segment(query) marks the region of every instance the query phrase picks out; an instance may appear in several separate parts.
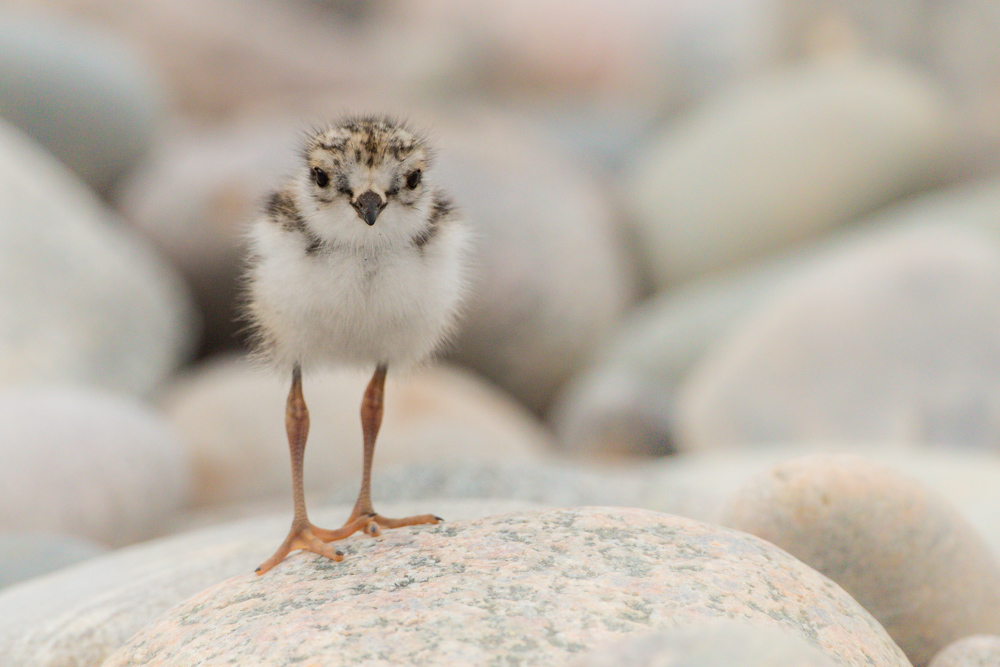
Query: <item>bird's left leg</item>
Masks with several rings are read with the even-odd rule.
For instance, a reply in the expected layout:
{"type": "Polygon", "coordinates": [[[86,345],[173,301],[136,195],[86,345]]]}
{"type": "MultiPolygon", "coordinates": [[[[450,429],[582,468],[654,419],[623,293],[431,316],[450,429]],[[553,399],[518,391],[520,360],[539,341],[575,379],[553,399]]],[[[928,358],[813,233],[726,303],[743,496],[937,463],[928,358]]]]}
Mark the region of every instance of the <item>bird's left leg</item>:
{"type": "Polygon", "coordinates": [[[361,407],[361,415],[364,443],[363,473],[361,487],[356,503],[351,514],[343,528],[357,526],[361,521],[364,532],[372,536],[379,535],[382,527],[388,529],[412,525],[433,524],[440,522],[442,518],[429,514],[419,515],[398,519],[383,517],[374,511],[371,499],[371,469],[377,435],[382,421],[384,390],[387,368],[387,364],[379,364],[376,369],[365,391],[361,407]]]}

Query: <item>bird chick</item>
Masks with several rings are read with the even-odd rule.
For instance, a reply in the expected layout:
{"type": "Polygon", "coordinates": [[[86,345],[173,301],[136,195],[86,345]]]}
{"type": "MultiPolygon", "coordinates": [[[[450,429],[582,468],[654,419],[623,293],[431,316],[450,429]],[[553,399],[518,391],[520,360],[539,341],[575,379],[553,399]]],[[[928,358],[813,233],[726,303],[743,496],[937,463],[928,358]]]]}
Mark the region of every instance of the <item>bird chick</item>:
{"type": "Polygon", "coordinates": [[[397,120],[381,116],[352,117],[310,133],[294,177],[267,197],[264,215],[252,226],[247,274],[247,314],[254,332],[256,355],[292,376],[286,411],[286,424],[292,463],[294,516],[290,533],[276,553],[256,570],[262,575],[295,549],[306,549],[338,561],[343,555],[327,544],[361,530],[375,536],[384,528],[439,522],[433,514],[391,520],[374,512],[370,496],[371,463],[382,414],[384,383],[388,367],[412,365],[429,357],[454,328],[466,283],[464,267],[468,242],[467,228],[450,199],[430,178],[431,155],[425,139],[397,120]],[[309,422],[302,390],[302,371],[331,364],[376,368],[362,399],[363,475],[357,503],[345,524],[337,530],[320,529],[308,522],[301,473],[309,422]]]}

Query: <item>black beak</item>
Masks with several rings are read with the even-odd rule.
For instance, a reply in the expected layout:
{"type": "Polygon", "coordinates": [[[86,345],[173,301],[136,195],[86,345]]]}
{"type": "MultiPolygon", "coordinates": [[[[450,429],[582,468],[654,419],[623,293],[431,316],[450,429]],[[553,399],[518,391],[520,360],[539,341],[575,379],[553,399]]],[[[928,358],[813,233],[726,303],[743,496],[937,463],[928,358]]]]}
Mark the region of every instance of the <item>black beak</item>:
{"type": "Polygon", "coordinates": [[[387,204],[380,196],[373,191],[369,190],[361,194],[352,204],[359,216],[370,226],[374,225],[378,216],[387,204]]]}

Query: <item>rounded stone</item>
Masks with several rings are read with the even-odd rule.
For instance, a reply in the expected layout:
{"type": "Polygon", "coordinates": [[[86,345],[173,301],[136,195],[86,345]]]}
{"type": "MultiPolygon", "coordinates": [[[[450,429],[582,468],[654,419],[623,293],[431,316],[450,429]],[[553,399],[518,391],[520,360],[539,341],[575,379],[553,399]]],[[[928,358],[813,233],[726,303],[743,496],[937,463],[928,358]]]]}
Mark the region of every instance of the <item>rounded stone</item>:
{"type": "MultiPolygon", "coordinates": [[[[290,379],[255,367],[245,361],[224,357],[177,378],[165,388],[160,404],[185,443],[194,462],[197,478],[193,504],[209,505],[290,494],[290,466],[284,415],[290,379]]],[[[396,465],[438,461],[525,461],[540,458],[551,448],[549,435],[535,418],[514,402],[467,372],[445,367],[430,368],[388,375],[383,422],[378,437],[374,463],[375,471],[396,465]]],[[[326,491],[343,487],[357,493],[362,467],[362,435],[359,410],[369,374],[345,370],[303,375],[303,391],[311,422],[304,470],[306,491],[326,491]]]]}
{"type": "Polygon", "coordinates": [[[597,650],[570,663],[568,667],[836,667],[838,663],[803,637],[766,625],[753,625],[744,622],[721,621],[716,623],[700,624],[659,633],[637,636],[597,650]]]}
{"type": "Polygon", "coordinates": [[[197,329],[195,314],[183,282],[143,241],[124,225],[68,170],[9,125],[0,121],[0,232],[0,383],[53,381],[92,384],[129,393],[146,393],[184,360],[192,348],[197,329]]]}
{"type": "Polygon", "coordinates": [[[261,578],[249,572],[200,592],[143,628],[103,663],[105,667],[155,665],[166,667],[200,661],[207,665],[231,661],[265,666],[298,662],[324,664],[482,664],[486,663],[557,664],[582,651],[640,632],[735,617],[804,637],[841,664],[905,667],[907,660],[874,619],[837,586],[772,545],[745,534],[666,515],[628,508],[582,508],[511,514],[387,532],[377,540],[355,539],[343,543],[346,559],[338,564],[309,554],[294,556],[261,578]]]}
{"type": "MultiPolygon", "coordinates": [[[[821,264],[883,239],[887,233],[924,228],[973,229],[1000,241],[1000,185],[995,181],[949,189],[909,200],[870,219],[804,247],[778,254],[754,265],[696,280],[655,296],[629,312],[612,337],[594,351],[590,367],[575,376],[559,394],[550,416],[561,447],[571,452],[613,452],[645,455],[700,447],[698,442],[688,442],[680,435],[678,401],[684,381],[734,335],[744,321],[757,316],[758,312],[821,264]]],[[[747,433],[748,441],[761,435],[747,433]]]]}
{"type": "Polygon", "coordinates": [[[1000,459],[993,453],[886,442],[850,443],[785,443],[759,444],[738,449],[716,450],[666,457],[656,462],[647,461],[641,464],[643,484],[638,506],[662,512],[676,514],[711,523],[720,523],[728,500],[752,479],[789,460],[807,455],[845,453],[863,457],[915,479],[954,506],[996,553],[1000,555],[1000,488],[995,481],[1000,478],[1000,459]]]}
{"type": "Polygon", "coordinates": [[[952,641],[970,634],[1000,632],[1000,567],[994,554],[966,521],[945,501],[914,480],[856,455],[812,455],[788,461],[747,482],[728,502],[721,523],[768,540],[839,584],[878,619],[916,667],[926,666],[933,656],[952,641]]]}
{"type": "Polygon", "coordinates": [[[30,387],[7,387],[0,391],[0,458],[6,462],[0,469],[0,527],[4,530],[64,532],[112,546],[121,546],[155,535],[163,523],[187,501],[191,484],[189,461],[176,434],[161,417],[133,398],[106,394],[91,389],[62,386],[38,386],[30,387]]]}
{"type": "Polygon", "coordinates": [[[994,336],[1000,328],[1000,242],[980,231],[942,227],[890,232],[827,258],[776,293],[758,312],[741,323],[703,359],[678,391],[677,410],[678,430],[683,449],[705,449],[739,443],[813,441],[904,441],[995,449],[1000,441],[1000,350],[994,336]]]}
{"type": "Polygon", "coordinates": [[[20,12],[0,12],[0,91],[0,115],[37,141],[69,167],[83,180],[100,192],[107,192],[148,150],[161,117],[163,94],[154,75],[138,56],[108,34],[81,24],[20,12]]]}
{"type": "Polygon", "coordinates": [[[627,253],[625,240],[606,190],[542,138],[493,118],[487,123],[454,123],[441,133],[442,145],[437,179],[446,185],[469,218],[476,241],[472,259],[472,288],[460,329],[447,356],[478,371],[538,412],[547,408],[560,387],[583,366],[592,350],[610,333],[635,296],[638,270],[627,253]]]}
{"type": "Polygon", "coordinates": [[[930,663],[928,667],[995,667],[1000,664],[1000,635],[972,635],[956,641],[946,647],[936,655],[930,663]]]}
{"type": "Polygon", "coordinates": [[[632,215],[647,269],[661,289],[690,278],[771,253],[844,224],[884,204],[938,181],[956,163],[949,122],[949,111],[940,94],[916,74],[899,67],[840,61],[821,65],[803,66],[758,82],[701,109],[685,120],[671,125],[654,138],[627,178],[626,201],[632,215]]]}

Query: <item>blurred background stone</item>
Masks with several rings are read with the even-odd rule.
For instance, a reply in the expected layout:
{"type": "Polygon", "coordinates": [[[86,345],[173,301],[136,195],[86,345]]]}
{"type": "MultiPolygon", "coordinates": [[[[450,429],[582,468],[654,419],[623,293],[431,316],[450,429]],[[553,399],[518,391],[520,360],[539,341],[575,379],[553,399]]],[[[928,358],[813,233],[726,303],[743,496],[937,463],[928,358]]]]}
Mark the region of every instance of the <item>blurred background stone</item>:
{"type": "Polygon", "coordinates": [[[105,193],[144,156],[163,117],[164,90],[150,68],[109,34],[64,20],[6,10],[0,12],[0,115],[46,148],[98,192],[105,193]]]}
{"type": "Polygon", "coordinates": [[[637,227],[647,271],[661,290],[689,278],[780,250],[847,222],[895,199],[941,181],[958,160],[944,97],[919,75],[900,67],[851,62],[802,67],[761,80],[700,109],[685,120],[667,126],[644,150],[625,184],[626,201],[637,227]]]}
{"type": "Polygon", "coordinates": [[[912,479],[851,454],[807,456],[788,461],[751,480],[728,501],[722,524],[757,535],[777,545],[841,585],[880,621],[916,667],[927,665],[936,653],[953,641],[971,634],[1000,632],[1000,565],[988,546],[949,504],[912,479]]]}
{"type": "Polygon", "coordinates": [[[1000,439],[1000,350],[994,342],[1000,324],[1000,244],[985,234],[968,230],[924,229],[889,235],[823,262],[733,331],[687,381],[678,400],[678,423],[685,447],[704,448],[739,443],[808,440],[898,440],[993,448],[1000,439]]]}
{"type": "Polygon", "coordinates": [[[142,394],[151,390],[187,358],[197,337],[197,321],[185,285],[157,255],[96,199],[66,168],[9,125],[0,121],[0,266],[0,382],[55,381],[90,383],[110,389],[142,394]]]}
{"type": "Polygon", "coordinates": [[[163,419],[134,398],[111,395],[88,388],[38,385],[4,387],[0,392],[0,457],[5,463],[0,469],[0,530],[55,531],[82,537],[110,546],[118,547],[155,535],[161,524],[187,502],[192,485],[190,461],[176,434],[163,419]]]}
{"type": "Polygon", "coordinates": [[[994,635],[973,635],[954,642],[938,653],[930,663],[930,667],[989,667],[1000,664],[1000,636],[994,635]]]}
{"type": "MultiPolygon", "coordinates": [[[[290,494],[290,469],[284,414],[290,379],[235,359],[222,359],[198,368],[167,386],[159,403],[189,449],[196,471],[194,504],[202,506],[290,494]]],[[[446,367],[436,367],[390,376],[386,388],[385,411],[375,456],[375,468],[381,470],[397,465],[453,461],[532,461],[546,456],[551,447],[549,434],[527,411],[468,372],[446,367]]],[[[356,494],[361,477],[362,443],[359,408],[369,374],[353,371],[306,373],[303,384],[311,422],[305,469],[306,491],[328,491],[333,488],[348,488],[356,494]]]]}
{"type": "Polygon", "coordinates": [[[558,395],[551,418],[563,450],[580,454],[606,453],[652,455],[681,451],[690,444],[679,436],[677,402],[680,389],[690,374],[698,369],[704,357],[726,341],[731,332],[775,298],[811,272],[813,267],[839,255],[854,253],[894,232],[931,228],[970,229],[1000,239],[1000,188],[995,180],[948,189],[909,199],[880,213],[804,245],[737,269],[717,273],[656,295],[628,313],[613,336],[595,350],[589,367],[575,376],[558,395]]]}
{"type": "Polygon", "coordinates": [[[636,268],[627,251],[623,233],[608,198],[593,178],[577,168],[543,137],[529,135],[492,117],[452,124],[443,136],[437,179],[446,184],[469,217],[477,242],[471,262],[473,285],[460,330],[447,356],[482,373],[536,411],[545,410],[561,385],[585,363],[590,353],[609,333],[634,298],[637,286],[636,268]]]}
{"type": "Polygon", "coordinates": [[[0,531],[0,589],[16,583],[37,577],[89,559],[106,552],[106,548],[92,541],[58,532],[30,531],[0,531]]]}
{"type": "MultiPolygon", "coordinates": [[[[480,498],[522,500],[558,507],[595,506],[641,507],[646,482],[642,471],[634,467],[610,468],[567,464],[556,459],[538,461],[439,461],[428,463],[411,463],[375,471],[372,480],[373,496],[390,502],[431,498],[480,498]]],[[[329,502],[352,503],[357,494],[345,488],[327,497],[329,502]]]]}

